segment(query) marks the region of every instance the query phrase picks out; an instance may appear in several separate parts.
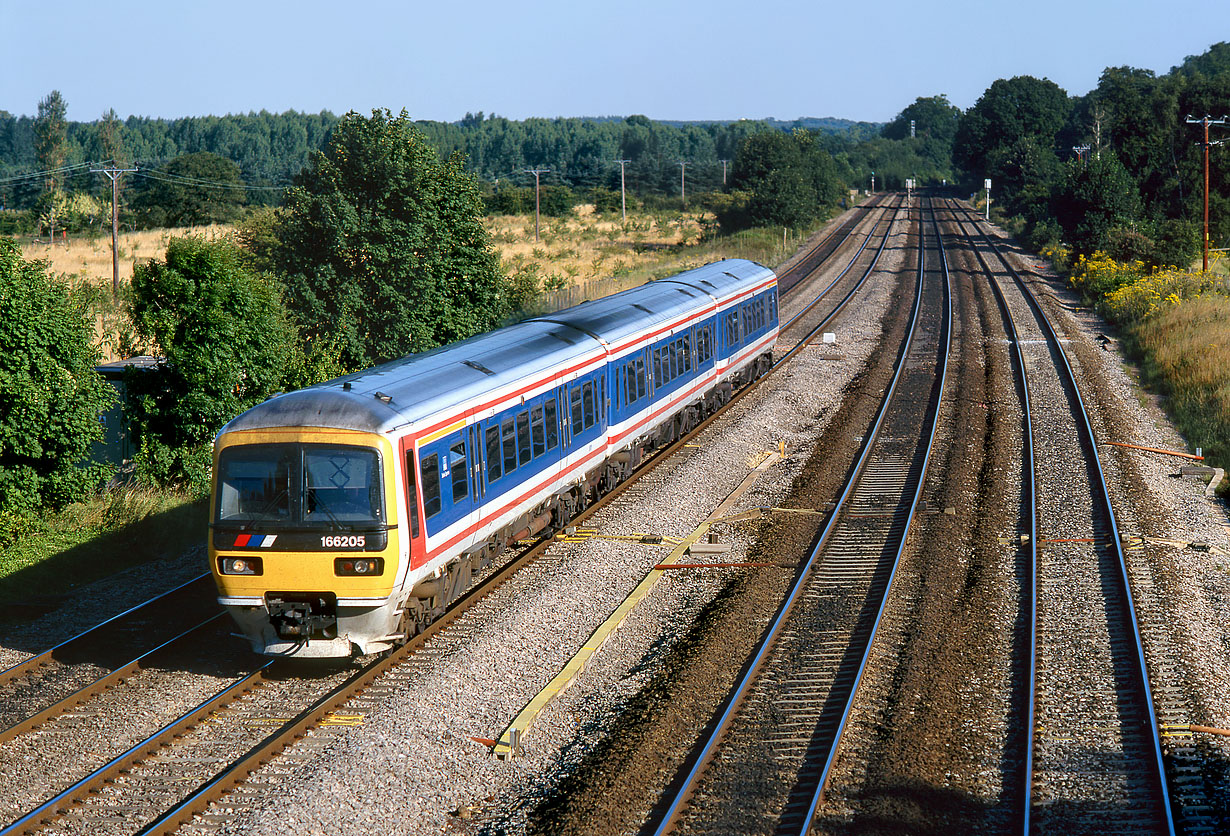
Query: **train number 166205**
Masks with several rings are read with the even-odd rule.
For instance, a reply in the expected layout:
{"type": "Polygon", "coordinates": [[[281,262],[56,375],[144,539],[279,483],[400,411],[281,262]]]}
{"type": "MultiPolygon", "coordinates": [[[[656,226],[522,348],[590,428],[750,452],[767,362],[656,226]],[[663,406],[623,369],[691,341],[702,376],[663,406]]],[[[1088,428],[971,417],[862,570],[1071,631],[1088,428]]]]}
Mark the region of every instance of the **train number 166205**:
{"type": "Polygon", "coordinates": [[[325,535],[320,538],[322,548],[361,548],[365,546],[365,536],[361,535],[325,535]]]}

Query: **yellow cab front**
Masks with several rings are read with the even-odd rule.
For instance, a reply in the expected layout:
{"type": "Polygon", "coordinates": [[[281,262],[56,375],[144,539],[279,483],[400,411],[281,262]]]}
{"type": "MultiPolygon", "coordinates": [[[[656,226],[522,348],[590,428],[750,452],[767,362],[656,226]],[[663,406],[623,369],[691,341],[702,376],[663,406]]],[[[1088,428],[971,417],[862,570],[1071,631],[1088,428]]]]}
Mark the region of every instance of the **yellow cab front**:
{"type": "Polygon", "coordinates": [[[399,621],[394,592],[400,571],[393,447],[383,436],[357,431],[311,428],[278,430],[244,430],[222,434],[216,442],[210,530],[210,562],[222,603],[236,620],[257,653],[303,657],[343,657],[390,648],[399,621]]]}

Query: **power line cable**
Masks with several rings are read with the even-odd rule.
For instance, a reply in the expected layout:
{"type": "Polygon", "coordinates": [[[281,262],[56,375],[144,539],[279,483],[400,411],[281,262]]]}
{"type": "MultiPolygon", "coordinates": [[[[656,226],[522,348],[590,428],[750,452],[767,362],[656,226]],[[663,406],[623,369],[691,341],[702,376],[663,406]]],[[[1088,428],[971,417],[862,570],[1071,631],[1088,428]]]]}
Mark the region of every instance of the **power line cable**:
{"type": "Polygon", "coordinates": [[[208,188],[226,189],[252,191],[284,191],[287,186],[253,186],[241,183],[229,183],[221,181],[214,181],[180,175],[162,171],[152,170],[143,170],[138,172],[136,176],[143,177],[162,182],[208,188]]]}
{"type": "Polygon", "coordinates": [[[0,184],[36,179],[45,178],[52,175],[73,172],[89,168],[96,165],[102,165],[109,161],[102,162],[88,162],[61,167],[54,169],[0,177],[0,184]]]}

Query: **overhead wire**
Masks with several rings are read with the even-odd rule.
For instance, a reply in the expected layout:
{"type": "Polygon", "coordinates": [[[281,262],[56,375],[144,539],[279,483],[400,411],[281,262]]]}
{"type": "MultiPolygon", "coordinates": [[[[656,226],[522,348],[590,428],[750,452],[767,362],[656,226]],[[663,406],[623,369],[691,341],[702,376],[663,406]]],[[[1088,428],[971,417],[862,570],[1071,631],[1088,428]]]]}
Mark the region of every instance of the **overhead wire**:
{"type": "Polygon", "coordinates": [[[0,184],[19,182],[26,180],[45,178],[54,175],[68,173],[98,165],[102,163],[90,162],[84,162],[79,164],[67,165],[52,169],[0,177],[0,184]]]}

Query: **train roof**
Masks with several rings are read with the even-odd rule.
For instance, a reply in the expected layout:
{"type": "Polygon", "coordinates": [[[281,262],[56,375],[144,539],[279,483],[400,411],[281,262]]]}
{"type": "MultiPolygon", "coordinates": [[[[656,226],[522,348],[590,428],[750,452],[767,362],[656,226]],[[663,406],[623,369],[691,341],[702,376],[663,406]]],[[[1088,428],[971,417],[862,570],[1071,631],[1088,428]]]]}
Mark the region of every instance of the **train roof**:
{"type": "Polygon", "coordinates": [[[424,353],[417,354],[273,398],[255,406],[228,423],[222,431],[313,426],[385,432],[425,420],[481,398],[487,400],[501,390],[511,391],[518,383],[543,372],[573,367],[604,353],[608,347],[696,309],[723,303],[745,289],[773,276],[770,270],[747,260],[726,260],[477,336],[424,353]]]}
{"type": "Polygon", "coordinates": [[[715,304],[721,305],[741,291],[775,275],[767,268],[747,260],[734,259],[721,261],[556,312],[534,319],[568,325],[612,345],[692,311],[715,304]]]}

